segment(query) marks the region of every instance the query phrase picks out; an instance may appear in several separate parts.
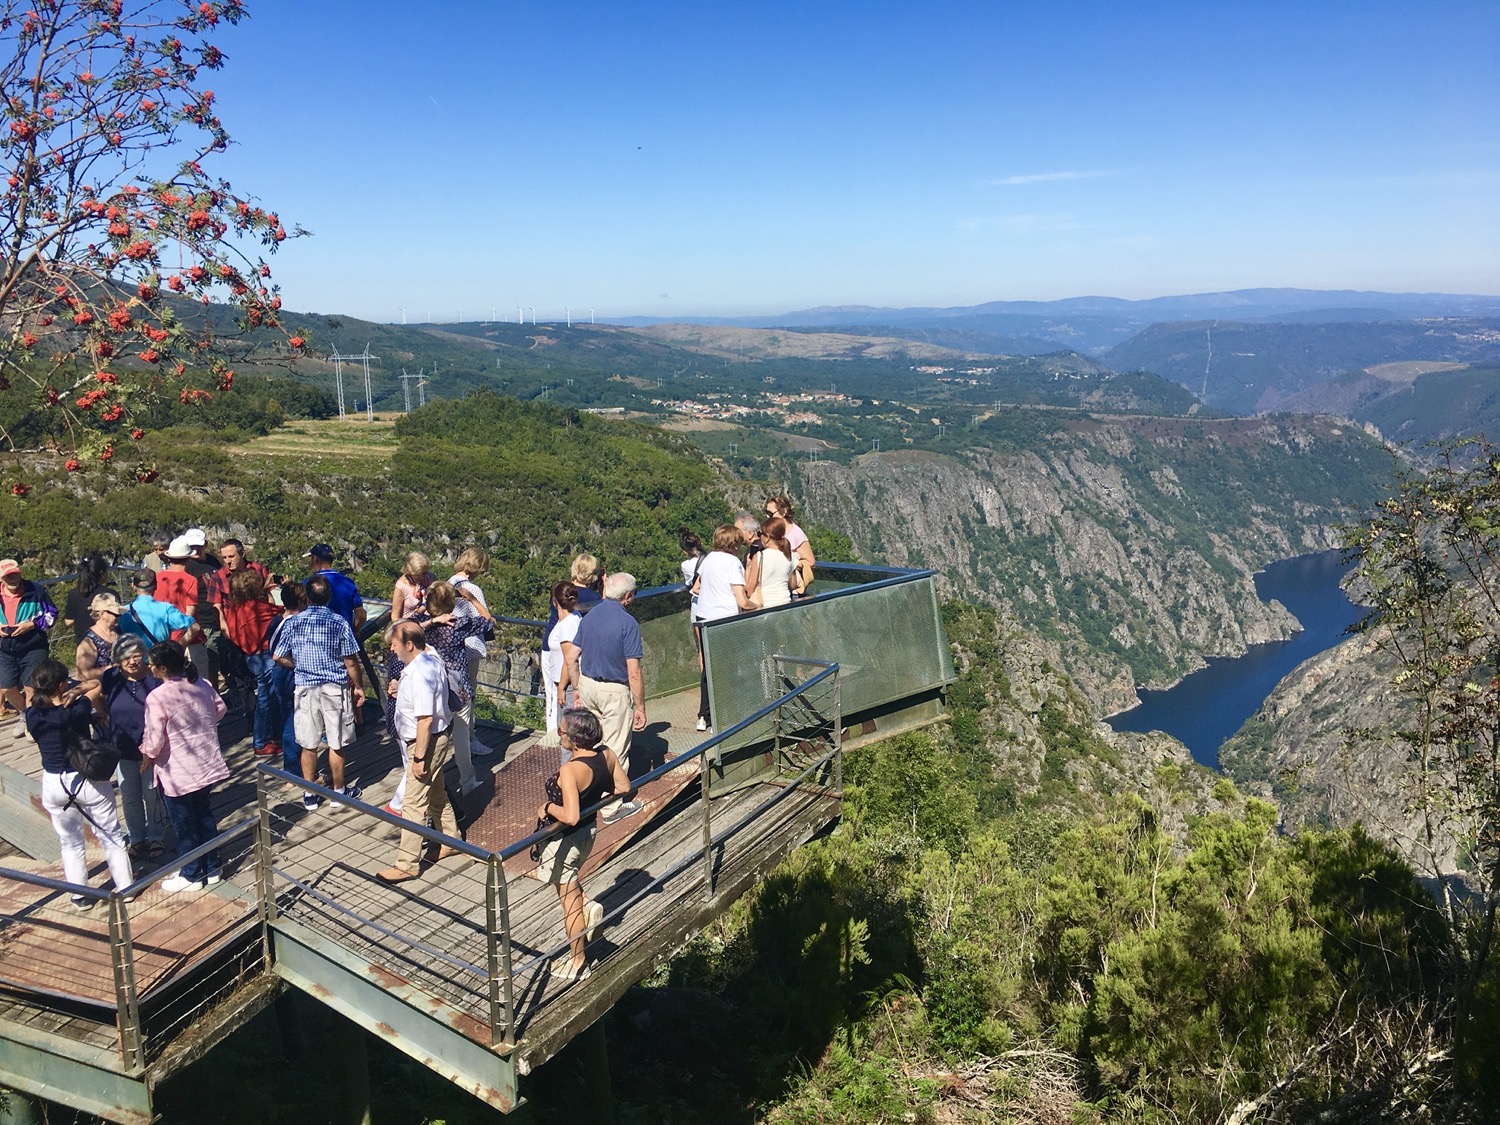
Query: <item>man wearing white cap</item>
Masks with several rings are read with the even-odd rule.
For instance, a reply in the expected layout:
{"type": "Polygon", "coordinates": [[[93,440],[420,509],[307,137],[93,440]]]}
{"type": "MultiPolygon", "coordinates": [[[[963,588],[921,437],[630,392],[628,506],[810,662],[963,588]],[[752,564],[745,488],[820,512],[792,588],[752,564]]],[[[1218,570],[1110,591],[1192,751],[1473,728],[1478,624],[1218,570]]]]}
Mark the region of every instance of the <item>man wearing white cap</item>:
{"type": "MultiPolygon", "coordinates": [[[[196,622],[198,606],[207,599],[199,579],[189,571],[188,564],[194,555],[185,535],[174,539],[167,548],[168,567],[156,575],[154,594],[156,600],[169,604],[196,622]]],[[[182,638],[188,649],[188,655],[201,675],[207,678],[211,673],[209,657],[204,647],[201,625],[194,632],[194,639],[182,638]]]]}
{"type": "Polygon", "coordinates": [[[202,528],[194,527],[186,530],[182,537],[191,552],[186,564],[187,571],[198,581],[198,594],[194,617],[204,636],[205,652],[222,689],[221,644],[221,624],[217,605],[213,604],[211,594],[213,579],[221,564],[219,559],[207,551],[207,536],[202,528]]]}

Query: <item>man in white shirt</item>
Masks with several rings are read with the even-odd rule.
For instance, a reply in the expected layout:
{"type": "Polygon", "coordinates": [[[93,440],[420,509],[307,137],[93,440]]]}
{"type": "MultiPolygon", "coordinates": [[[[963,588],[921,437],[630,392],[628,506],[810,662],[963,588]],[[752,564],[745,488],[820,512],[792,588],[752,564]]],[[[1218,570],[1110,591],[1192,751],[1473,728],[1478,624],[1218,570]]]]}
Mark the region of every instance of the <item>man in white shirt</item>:
{"type": "MultiPolygon", "coordinates": [[[[395,720],[397,734],[405,748],[406,768],[403,779],[403,816],[418,823],[428,820],[439,831],[456,839],[460,831],[443,782],[443,770],[452,753],[451,716],[448,704],[448,680],[442,659],[427,649],[425,634],[418,623],[403,620],[391,627],[389,650],[405,662],[396,699],[395,720]]],[[[424,837],[404,829],[400,836],[397,864],[376,874],[379,880],[397,884],[419,876],[424,837]]],[[[437,852],[436,861],[457,854],[456,849],[444,846],[437,852]]]]}

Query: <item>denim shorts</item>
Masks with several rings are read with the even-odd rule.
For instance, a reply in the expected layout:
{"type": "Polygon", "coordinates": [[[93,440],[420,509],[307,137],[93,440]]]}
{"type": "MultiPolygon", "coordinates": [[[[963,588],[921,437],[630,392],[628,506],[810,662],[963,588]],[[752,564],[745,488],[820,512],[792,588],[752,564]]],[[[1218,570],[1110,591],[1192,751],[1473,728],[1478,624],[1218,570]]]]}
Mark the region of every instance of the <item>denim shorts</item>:
{"type": "Polygon", "coordinates": [[[21,638],[6,638],[0,641],[0,690],[28,686],[32,675],[42,662],[48,658],[49,646],[46,632],[33,631],[21,638]]]}

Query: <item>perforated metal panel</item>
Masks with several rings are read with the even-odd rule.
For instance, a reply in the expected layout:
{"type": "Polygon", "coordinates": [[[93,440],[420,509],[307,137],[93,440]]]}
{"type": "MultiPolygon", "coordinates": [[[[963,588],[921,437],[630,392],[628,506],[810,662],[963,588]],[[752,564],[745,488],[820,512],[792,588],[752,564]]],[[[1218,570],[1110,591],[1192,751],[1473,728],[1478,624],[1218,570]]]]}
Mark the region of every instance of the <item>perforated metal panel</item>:
{"type": "MultiPolygon", "coordinates": [[[[843,711],[846,716],[924,694],[953,681],[954,674],[932,575],[924,573],[907,577],[889,578],[784,607],[711,623],[704,628],[705,656],[708,664],[713,725],[723,731],[787,691],[772,657],[778,655],[807,657],[839,664],[843,711]]],[[[747,731],[741,746],[767,736],[761,731],[747,731]]]]}

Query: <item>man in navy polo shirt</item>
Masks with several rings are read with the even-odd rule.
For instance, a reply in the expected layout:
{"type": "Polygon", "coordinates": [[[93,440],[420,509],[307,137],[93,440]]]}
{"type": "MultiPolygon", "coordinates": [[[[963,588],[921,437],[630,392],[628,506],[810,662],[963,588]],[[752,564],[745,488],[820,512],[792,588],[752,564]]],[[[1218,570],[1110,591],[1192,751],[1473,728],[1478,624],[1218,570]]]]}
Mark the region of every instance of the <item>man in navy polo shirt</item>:
{"type": "MultiPolygon", "coordinates": [[[[634,597],[636,583],[632,574],[621,572],[609,575],[605,581],[602,601],[581,619],[574,642],[563,642],[564,659],[570,667],[577,666],[578,701],[598,717],[603,729],[603,745],[614,751],[624,772],[629,775],[629,752],[633,732],[645,729],[644,685],[641,664],[643,650],[639,625],[627,610],[634,597]]],[[[640,801],[613,801],[600,810],[606,823],[623,818],[641,810],[640,801]]]]}
{"type": "Polygon", "coordinates": [[[328,544],[320,543],[313,546],[305,555],[313,574],[327,577],[333,594],[327,608],[345,620],[357,634],[366,622],[367,616],[361,597],[352,579],[333,568],[334,552],[328,544]]]}

